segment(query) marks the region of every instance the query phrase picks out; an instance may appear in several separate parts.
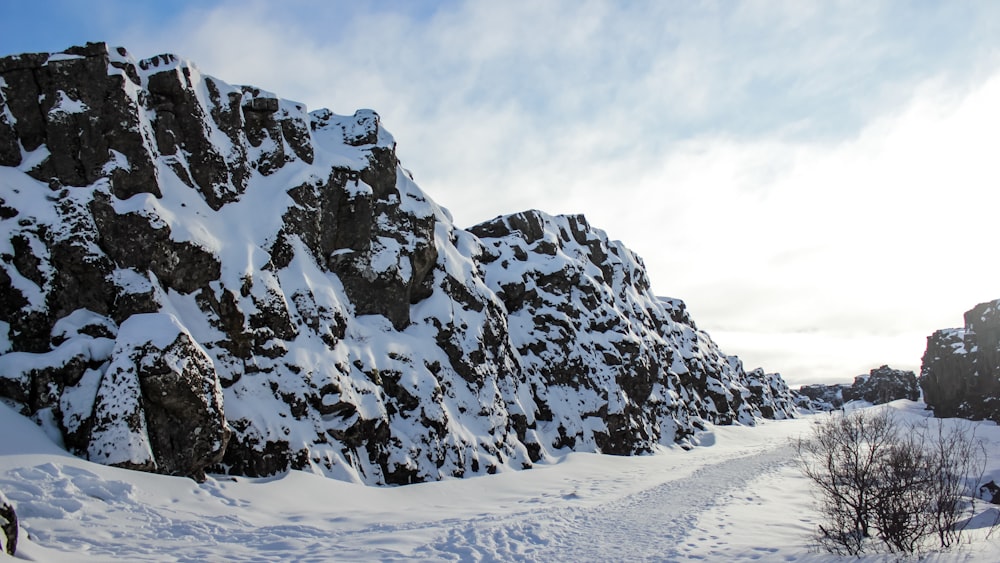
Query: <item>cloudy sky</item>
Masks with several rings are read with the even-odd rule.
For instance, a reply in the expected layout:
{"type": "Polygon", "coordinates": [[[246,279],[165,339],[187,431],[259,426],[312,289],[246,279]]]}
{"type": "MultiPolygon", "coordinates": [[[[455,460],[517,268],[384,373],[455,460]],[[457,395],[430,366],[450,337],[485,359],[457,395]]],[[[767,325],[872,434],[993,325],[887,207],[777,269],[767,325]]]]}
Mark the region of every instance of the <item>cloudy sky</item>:
{"type": "Polygon", "coordinates": [[[927,336],[936,329],[962,325],[963,312],[1000,294],[1000,3],[992,0],[916,1],[483,1],[197,1],[181,2],[0,0],[0,53],[61,50],[73,44],[99,40],[127,47],[136,58],[171,52],[194,60],[203,71],[233,84],[253,84],[288,98],[348,115],[358,108],[374,108],[397,140],[400,159],[429,194],[451,210],[459,227],[532,207],[552,213],[578,213],[643,256],[656,292],[686,300],[694,318],[727,352],[739,354],[748,366],[781,372],[791,384],[847,380],[882,364],[918,371],[927,336]]]}

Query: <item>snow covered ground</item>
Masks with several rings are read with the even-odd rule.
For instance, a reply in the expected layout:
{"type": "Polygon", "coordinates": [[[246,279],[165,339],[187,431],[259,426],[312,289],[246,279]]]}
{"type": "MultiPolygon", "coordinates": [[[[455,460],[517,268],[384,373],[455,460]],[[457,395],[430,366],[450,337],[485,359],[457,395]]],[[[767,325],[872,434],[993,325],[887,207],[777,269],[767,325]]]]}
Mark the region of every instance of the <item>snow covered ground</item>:
{"type": "MultiPolygon", "coordinates": [[[[0,489],[14,502],[23,528],[17,557],[39,561],[384,561],[405,560],[518,561],[837,561],[841,558],[815,551],[810,538],[817,521],[806,483],[795,467],[790,440],[808,430],[819,415],[788,421],[767,421],[756,427],[716,427],[700,436],[703,447],[688,452],[676,447],[651,456],[629,458],[573,453],[553,464],[526,471],[394,488],[364,487],[295,471],[270,480],[212,476],[204,483],[101,466],[67,455],[30,421],[0,403],[0,489]]],[[[949,552],[928,554],[927,561],[995,561],[1000,547],[1000,532],[986,537],[998,510],[980,502],[965,545],[949,552]]],[[[990,422],[977,427],[992,454],[986,478],[1000,478],[1000,429],[990,422]]],[[[891,406],[907,417],[926,416],[922,404],[900,401],[891,406]]],[[[892,561],[889,556],[867,556],[864,561],[892,561]]]]}

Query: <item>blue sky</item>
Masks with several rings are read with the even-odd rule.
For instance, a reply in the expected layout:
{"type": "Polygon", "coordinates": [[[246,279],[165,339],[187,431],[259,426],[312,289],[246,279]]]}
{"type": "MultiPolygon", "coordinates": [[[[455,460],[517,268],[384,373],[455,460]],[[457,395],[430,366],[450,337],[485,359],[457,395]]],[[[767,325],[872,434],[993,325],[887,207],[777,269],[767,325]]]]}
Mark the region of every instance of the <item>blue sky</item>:
{"type": "Polygon", "coordinates": [[[580,213],[643,256],[657,292],[686,300],[697,322],[727,350],[796,382],[847,380],[882,364],[918,370],[925,337],[938,328],[960,325],[962,313],[981,301],[1000,298],[1000,268],[994,259],[997,236],[988,209],[1000,209],[1000,3],[991,1],[707,1],[319,2],[69,2],[0,0],[0,53],[59,50],[92,39],[125,46],[138,59],[169,51],[194,60],[203,71],[231,83],[253,84],[289,98],[342,113],[373,107],[396,138],[400,158],[426,192],[451,210],[460,227],[528,207],[555,213],[580,213]]]}

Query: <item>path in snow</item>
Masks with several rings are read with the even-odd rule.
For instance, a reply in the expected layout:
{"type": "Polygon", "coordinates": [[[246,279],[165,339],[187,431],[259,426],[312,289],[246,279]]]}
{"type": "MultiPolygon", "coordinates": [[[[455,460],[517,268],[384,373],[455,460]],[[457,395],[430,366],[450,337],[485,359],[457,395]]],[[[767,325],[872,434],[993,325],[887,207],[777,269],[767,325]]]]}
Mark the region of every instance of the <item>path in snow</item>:
{"type": "Polygon", "coordinates": [[[557,561],[675,560],[703,558],[705,542],[712,544],[718,537],[691,537],[702,514],[722,499],[744,487],[751,481],[793,463],[794,451],[789,445],[744,456],[727,459],[699,469],[688,476],[667,482],[647,490],[599,506],[547,508],[541,511],[467,521],[453,528],[442,538],[418,549],[414,555],[422,558],[450,560],[557,561]]]}
{"type": "MultiPolygon", "coordinates": [[[[553,506],[550,498],[529,498],[521,501],[538,507],[505,514],[490,513],[485,505],[478,516],[417,522],[371,523],[356,527],[334,512],[321,520],[291,517],[280,525],[261,525],[245,518],[240,510],[207,518],[188,512],[182,504],[175,509],[142,503],[143,493],[128,483],[104,480],[87,470],[48,463],[7,473],[0,483],[18,499],[26,522],[54,519],[52,523],[78,520],[78,524],[31,530],[36,541],[104,562],[123,557],[137,561],[208,561],[222,554],[230,561],[414,560],[509,561],[609,561],[632,560],[665,561],[700,559],[723,539],[698,530],[699,520],[709,509],[747,487],[750,482],[793,463],[793,448],[783,445],[705,465],[690,474],[603,504],[595,504],[586,482],[578,483],[576,490],[564,489],[561,506],[553,506]]],[[[214,497],[239,510],[242,504],[210,481],[199,488],[202,498],[214,497]]],[[[706,522],[710,531],[726,527],[706,522]]],[[[603,484],[596,483],[598,497],[603,484]]]]}

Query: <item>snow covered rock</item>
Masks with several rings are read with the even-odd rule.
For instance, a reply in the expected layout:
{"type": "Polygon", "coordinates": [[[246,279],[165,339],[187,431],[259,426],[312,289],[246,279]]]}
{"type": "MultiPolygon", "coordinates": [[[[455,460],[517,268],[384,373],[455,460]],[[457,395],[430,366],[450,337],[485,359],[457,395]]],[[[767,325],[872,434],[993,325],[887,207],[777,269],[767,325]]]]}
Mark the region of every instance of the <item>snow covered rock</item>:
{"type": "Polygon", "coordinates": [[[778,373],[767,373],[761,368],[756,368],[746,373],[746,386],[750,393],[750,401],[760,412],[760,416],[769,419],[782,419],[795,412],[797,397],[778,373]]]}
{"type": "Polygon", "coordinates": [[[18,538],[18,520],[13,505],[1,491],[0,494],[0,553],[4,553],[14,556],[16,551],[18,538]]]}
{"type": "Polygon", "coordinates": [[[844,390],[843,397],[845,401],[859,400],[874,404],[882,404],[901,399],[915,401],[920,398],[920,389],[918,385],[916,375],[913,371],[892,369],[887,364],[873,370],[867,375],[856,376],[854,383],[848,388],[844,390]]]}
{"type": "Polygon", "coordinates": [[[1000,485],[997,485],[995,481],[991,479],[990,481],[984,484],[979,487],[979,498],[993,504],[1000,504],[1000,485]]]}
{"type": "Polygon", "coordinates": [[[747,375],[738,359],[723,356],[713,342],[689,322],[681,302],[653,296],[640,258],[601,231],[591,227],[583,216],[552,217],[538,211],[528,211],[477,225],[469,230],[484,244],[480,256],[487,284],[503,302],[510,328],[510,340],[520,358],[538,413],[559,432],[556,443],[624,455],[651,451],[658,442],[683,439],[695,429],[690,420],[700,418],[721,423],[752,422],[763,406],[782,417],[792,408],[788,404],[776,406],[760,384],[756,394],[749,389],[747,375]]]}
{"type": "Polygon", "coordinates": [[[709,422],[753,424],[759,417],[780,418],[794,415],[793,395],[778,375],[745,370],[738,358],[725,355],[690,318],[681,301],[653,295],[641,259],[578,216],[555,217],[536,211],[504,216],[464,231],[415,184],[396,159],[394,140],[371,109],[340,116],[324,109],[308,113],[302,105],[250,86],[235,86],[202,74],[194,65],[168,54],[137,61],[123,49],[92,43],[59,53],[0,58],[0,393],[62,438],[68,449],[101,462],[198,478],[206,471],[267,476],[293,467],[364,484],[399,484],[523,468],[572,450],[634,455],[684,441],[709,422]]]}
{"type": "Polygon", "coordinates": [[[1000,422],[1000,299],[979,304],[964,315],[965,327],[939,330],[928,337],[927,347],[922,360],[920,383],[926,404],[940,417],[960,417],[978,420],[986,419],[1000,422]]]}
{"type": "Polygon", "coordinates": [[[847,384],[836,384],[832,385],[822,384],[802,385],[798,390],[798,397],[797,404],[800,408],[819,411],[827,411],[840,408],[844,404],[843,395],[843,390],[850,386],[847,384]]]}
{"type": "Polygon", "coordinates": [[[799,389],[799,393],[810,407],[822,410],[830,410],[841,407],[845,402],[862,401],[875,405],[882,404],[901,399],[916,401],[921,397],[916,375],[911,371],[897,370],[884,365],[878,368],[870,370],[869,374],[856,376],[853,384],[825,385],[821,384],[804,386],[799,389]]]}
{"type": "Polygon", "coordinates": [[[224,414],[221,387],[211,359],[172,315],[157,313],[131,315],[120,327],[114,350],[95,397],[93,421],[87,452],[91,460],[107,464],[188,476],[202,480],[205,468],[221,461],[230,433],[224,414]]]}

